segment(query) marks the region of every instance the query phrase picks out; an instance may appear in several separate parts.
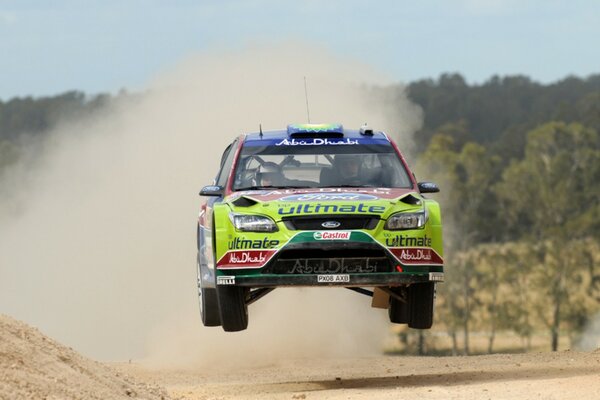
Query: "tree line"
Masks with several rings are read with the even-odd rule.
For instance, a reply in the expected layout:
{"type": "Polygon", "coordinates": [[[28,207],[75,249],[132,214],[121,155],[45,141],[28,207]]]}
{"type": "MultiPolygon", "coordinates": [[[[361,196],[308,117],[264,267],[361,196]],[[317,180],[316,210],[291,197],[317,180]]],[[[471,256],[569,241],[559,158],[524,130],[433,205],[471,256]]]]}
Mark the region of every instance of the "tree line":
{"type": "MultiPolygon", "coordinates": [[[[468,84],[460,74],[443,74],[439,78],[416,81],[406,86],[395,85],[368,89],[381,92],[387,100],[405,94],[425,111],[423,127],[413,136],[417,145],[416,170],[419,178],[437,182],[443,191],[435,197],[441,202],[445,229],[446,282],[440,285],[435,327],[442,326],[452,339],[454,353],[470,353],[470,332],[487,332],[489,353],[493,351],[497,333],[509,331],[521,337],[527,349],[535,332],[548,331],[551,349],[557,350],[560,335],[567,335],[574,343],[593,317],[600,309],[600,74],[585,78],[569,77],[550,84],[540,84],[525,76],[493,77],[481,84],[468,84]]],[[[11,99],[0,103],[0,171],[17,160],[27,138],[43,135],[62,121],[89,116],[129,94],[90,96],[74,91],[51,97],[11,99]]]]}
{"type": "Polygon", "coordinates": [[[0,172],[6,167],[16,162],[19,158],[24,147],[30,144],[32,140],[45,134],[62,122],[83,118],[99,111],[110,103],[115,97],[105,94],[101,94],[93,96],[86,96],[83,92],[75,91],[70,91],[59,95],[35,98],[30,96],[21,98],[17,97],[4,101],[0,100],[0,172]]]}
{"type": "Polygon", "coordinates": [[[439,197],[445,221],[446,282],[439,286],[438,320],[452,338],[454,353],[470,353],[470,333],[476,330],[488,334],[488,351],[492,353],[497,332],[510,331],[521,337],[526,349],[530,347],[532,334],[546,330],[550,339],[549,348],[557,351],[560,335],[567,335],[573,345],[600,309],[600,75],[585,79],[569,78],[547,86],[534,83],[525,77],[493,78],[481,86],[467,86],[459,75],[444,75],[437,81],[421,81],[409,86],[409,95],[422,106],[425,112],[424,129],[416,134],[421,148],[417,169],[420,176],[438,182],[443,190],[439,197]],[[462,345],[460,349],[457,338],[460,334],[462,345]]]}

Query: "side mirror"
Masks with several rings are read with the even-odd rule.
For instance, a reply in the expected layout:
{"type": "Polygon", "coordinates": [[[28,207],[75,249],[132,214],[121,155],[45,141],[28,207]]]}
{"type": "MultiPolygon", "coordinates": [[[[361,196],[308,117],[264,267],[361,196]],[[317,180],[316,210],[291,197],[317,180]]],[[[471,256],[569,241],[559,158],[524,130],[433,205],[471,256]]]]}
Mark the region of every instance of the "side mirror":
{"type": "Polygon", "coordinates": [[[439,187],[434,183],[430,182],[419,182],[418,184],[418,188],[421,194],[422,193],[436,193],[440,191],[439,187]]]}
{"type": "Polygon", "coordinates": [[[209,186],[205,186],[200,190],[199,195],[202,196],[222,196],[224,192],[224,188],[220,186],[210,185],[209,186]]]}

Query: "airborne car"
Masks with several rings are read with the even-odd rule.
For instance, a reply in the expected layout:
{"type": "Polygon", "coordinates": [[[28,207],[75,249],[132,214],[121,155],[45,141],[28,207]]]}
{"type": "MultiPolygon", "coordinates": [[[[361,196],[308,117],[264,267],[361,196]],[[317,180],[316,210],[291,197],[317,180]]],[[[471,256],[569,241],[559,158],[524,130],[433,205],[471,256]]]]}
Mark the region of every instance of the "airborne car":
{"type": "Polygon", "coordinates": [[[221,326],[226,331],[241,331],[248,327],[248,306],[276,288],[306,286],[343,287],[372,297],[372,307],[387,308],[391,322],[425,330],[432,326],[435,284],[443,280],[442,225],[438,203],[422,194],[440,191],[434,183],[417,183],[395,143],[384,133],[364,127],[358,130],[349,130],[338,124],[291,124],[284,130],[243,134],[233,141],[224,151],[219,172],[213,185],[203,187],[199,195],[208,197],[200,212],[198,224],[198,284],[202,322],[206,326],[221,326]]]}

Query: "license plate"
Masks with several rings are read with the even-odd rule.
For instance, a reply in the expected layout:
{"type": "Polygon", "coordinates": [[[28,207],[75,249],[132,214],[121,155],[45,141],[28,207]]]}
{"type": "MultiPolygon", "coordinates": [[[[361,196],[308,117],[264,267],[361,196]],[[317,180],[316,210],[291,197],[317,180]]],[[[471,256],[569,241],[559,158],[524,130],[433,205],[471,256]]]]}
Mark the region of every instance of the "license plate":
{"type": "Polygon", "coordinates": [[[317,278],[317,282],[320,283],[330,283],[345,282],[349,282],[351,277],[347,274],[330,274],[328,275],[318,275],[317,278]]]}

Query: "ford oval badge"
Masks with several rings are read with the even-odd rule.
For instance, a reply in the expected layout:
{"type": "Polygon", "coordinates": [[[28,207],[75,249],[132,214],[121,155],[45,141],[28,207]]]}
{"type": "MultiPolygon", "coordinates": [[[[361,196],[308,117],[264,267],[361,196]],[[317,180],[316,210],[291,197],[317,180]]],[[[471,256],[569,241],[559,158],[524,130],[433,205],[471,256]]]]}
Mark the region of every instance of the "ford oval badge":
{"type": "Polygon", "coordinates": [[[341,224],[340,222],[336,221],[326,221],[321,224],[322,227],[328,229],[334,229],[340,226],[341,224]]]}

